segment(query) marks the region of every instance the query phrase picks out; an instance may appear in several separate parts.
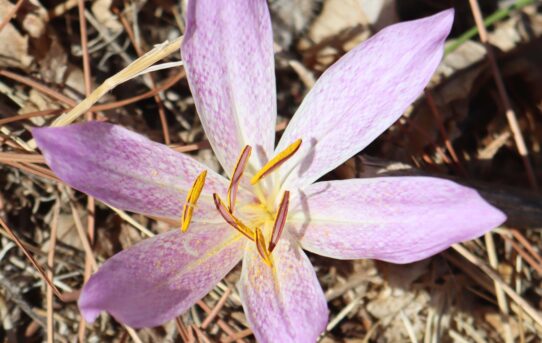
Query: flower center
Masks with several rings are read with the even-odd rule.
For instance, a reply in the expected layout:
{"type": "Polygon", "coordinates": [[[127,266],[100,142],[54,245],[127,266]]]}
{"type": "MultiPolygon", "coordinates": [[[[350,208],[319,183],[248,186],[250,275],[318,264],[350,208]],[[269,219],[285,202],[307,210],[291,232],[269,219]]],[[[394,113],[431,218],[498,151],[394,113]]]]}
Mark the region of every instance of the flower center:
{"type": "MultiPolygon", "coordinates": [[[[290,191],[284,191],[275,215],[273,215],[274,199],[269,199],[263,195],[263,191],[258,182],[269,175],[278,168],[298,151],[302,141],[298,139],[274,157],[251,178],[250,182],[254,187],[254,192],[257,196],[259,202],[245,205],[240,208],[241,212],[248,221],[241,221],[235,213],[237,194],[244,172],[248,165],[252,148],[247,145],[242,149],[232,174],[227,194],[227,204],[223,202],[219,195],[214,192],[213,197],[217,210],[227,223],[255,244],[259,255],[268,266],[273,266],[272,252],[276,247],[284,229],[288,212],[290,191]],[[262,230],[266,230],[267,236],[262,230]]],[[[185,233],[190,222],[195,205],[203,187],[206,172],[202,172],[198,177],[189,192],[183,210],[181,229],[185,233]]]]}

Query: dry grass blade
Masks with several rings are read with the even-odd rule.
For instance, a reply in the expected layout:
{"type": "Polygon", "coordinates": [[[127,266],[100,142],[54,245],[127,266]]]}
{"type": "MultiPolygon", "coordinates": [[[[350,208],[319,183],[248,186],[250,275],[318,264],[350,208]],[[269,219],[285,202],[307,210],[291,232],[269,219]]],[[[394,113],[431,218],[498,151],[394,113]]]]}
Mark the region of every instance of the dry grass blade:
{"type": "Polygon", "coordinates": [[[80,217],[79,212],[76,207],[76,205],[72,202],[70,202],[70,206],[76,229],[82,243],[85,254],[90,257],[90,263],[93,271],[97,270],[97,262],[88,238],[83,228],[80,217]]]}
{"type": "MultiPolygon", "coordinates": [[[[159,115],[165,144],[169,145],[171,142],[165,111],[165,108],[163,104],[159,93],[157,92],[154,96],[155,101],[158,107],[159,115]]],[[[134,33],[125,17],[120,13],[118,13],[119,18],[133,45],[139,57],[143,56],[143,52],[134,34],[134,33]]],[[[148,76],[152,85],[152,89],[156,90],[157,87],[155,78],[150,73],[148,76]]]]}
{"type": "Polygon", "coordinates": [[[494,282],[499,284],[507,295],[519,306],[542,328],[542,317],[540,313],[527,302],[519,295],[507,284],[503,281],[496,271],[495,271],[484,262],[462,246],[457,244],[452,247],[465,258],[480,269],[491,278],[494,282]]]}
{"type": "Polygon", "coordinates": [[[179,50],[182,40],[182,36],[171,42],[167,42],[159,45],[152,50],[136,60],[118,73],[109,78],[92,92],[92,93],[69,112],[56,119],[52,125],[53,126],[62,126],[70,124],[80,116],[91,108],[100,98],[118,85],[131,79],[136,75],[160,60],[179,50]]]}
{"type": "MultiPolygon", "coordinates": [[[[506,343],[513,343],[513,337],[510,325],[508,318],[509,314],[509,309],[507,300],[504,292],[501,286],[495,281],[495,291],[499,308],[502,314],[503,318],[504,338],[506,343]]],[[[498,268],[498,262],[496,250],[494,240],[491,232],[485,233],[485,241],[487,249],[488,254],[488,258],[491,268],[498,268]]]]}

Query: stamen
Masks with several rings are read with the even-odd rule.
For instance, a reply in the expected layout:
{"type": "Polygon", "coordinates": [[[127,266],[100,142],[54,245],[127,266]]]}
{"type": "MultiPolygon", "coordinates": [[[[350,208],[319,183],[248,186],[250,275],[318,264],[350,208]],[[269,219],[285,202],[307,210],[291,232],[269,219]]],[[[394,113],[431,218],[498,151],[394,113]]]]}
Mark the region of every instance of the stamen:
{"type": "Polygon", "coordinates": [[[232,214],[224,204],[218,195],[218,194],[214,193],[213,198],[217,209],[227,223],[244,235],[248,238],[253,241],[255,240],[255,234],[253,230],[248,227],[244,224],[232,214]]]}
{"type": "Polygon", "coordinates": [[[201,193],[204,186],[207,172],[205,170],[199,174],[188,193],[183,209],[181,223],[181,231],[186,232],[188,228],[192,218],[196,203],[201,193]]]}
{"type": "Polygon", "coordinates": [[[235,202],[238,188],[241,178],[245,170],[249,160],[251,153],[252,148],[247,145],[243,149],[239,157],[235,166],[234,170],[228,189],[228,207],[230,212],[233,213],[234,211],[235,202]]]}
{"type": "Polygon", "coordinates": [[[279,153],[272,159],[261,169],[255,174],[251,180],[251,184],[256,184],[260,180],[271,173],[273,171],[289,159],[292,155],[296,153],[302,143],[302,139],[298,139],[290,145],[285,149],[279,153]]]}
{"type": "Polygon", "coordinates": [[[277,245],[280,238],[284,229],[288,212],[289,201],[289,197],[290,191],[285,191],[275,218],[271,239],[269,243],[269,247],[268,250],[270,254],[277,245]]]}
{"type": "Polygon", "coordinates": [[[266,264],[270,267],[273,267],[270,251],[267,250],[264,236],[260,228],[256,228],[256,232],[255,241],[258,253],[266,264]]]}

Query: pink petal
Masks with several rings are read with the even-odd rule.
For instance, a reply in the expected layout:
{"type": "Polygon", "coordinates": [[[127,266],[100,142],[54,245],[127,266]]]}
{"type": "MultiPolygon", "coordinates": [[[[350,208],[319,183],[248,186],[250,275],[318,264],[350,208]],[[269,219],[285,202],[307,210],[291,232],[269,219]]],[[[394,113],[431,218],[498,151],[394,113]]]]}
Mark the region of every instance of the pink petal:
{"type": "Polygon", "coordinates": [[[198,300],[207,294],[241,259],[246,242],[238,233],[222,224],[193,224],[186,233],[175,230],[148,239],[112,257],[92,276],[84,287],[79,300],[79,307],[85,319],[92,323],[101,311],[107,311],[121,323],[137,328],[158,326],[185,312],[198,300]]]}
{"type": "MultiPolygon", "coordinates": [[[[274,145],[274,127],[276,119],[276,109],[273,42],[270,18],[266,0],[198,0],[189,2],[186,21],[187,25],[181,52],[189,83],[203,126],[210,142],[220,162],[228,173],[232,171],[241,149],[247,144],[253,147],[256,156],[271,155],[274,145]]],[[[260,159],[265,162],[265,158],[260,159]]]]}
{"type": "Polygon", "coordinates": [[[280,151],[297,139],[304,139],[301,148],[291,160],[281,167],[282,176],[287,177],[285,189],[310,184],[364,148],[399,118],[405,110],[420,94],[434,72],[440,61],[443,53],[443,45],[452,25],[454,14],[453,10],[448,10],[427,18],[396,24],[385,29],[349,52],[325,72],[304,100],[282,137],[276,151],[280,151]]]}
{"type": "MultiPolygon", "coordinates": [[[[189,156],[178,153],[164,145],[153,142],[142,136],[119,126],[101,122],[91,122],[56,128],[36,128],[31,131],[49,166],[61,179],[71,186],[113,206],[126,210],[157,216],[175,218],[180,217],[187,192],[200,172],[207,168],[189,156]]],[[[225,193],[227,189],[227,180],[212,171],[208,171],[204,192],[198,202],[198,207],[194,215],[194,221],[206,213],[216,213],[210,194],[214,192],[225,193]]]]}
{"type": "Polygon", "coordinates": [[[326,326],[328,318],[327,304],[312,265],[303,251],[299,248],[298,243],[283,237],[273,252],[274,264],[274,271],[264,263],[256,251],[255,244],[250,244],[243,262],[243,269],[239,287],[246,316],[252,330],[258,342],[264,343],[269,342],[315,342],[326,326]]]}
{"type": "Polygon", "coordinates": [[[297,204],[289,217],[290,229],[295,228],[302,237],[302,248],[318,254],[339,259],[349,259],[372,258],[397,263],[408,263],[428,257],[441,251],[456,243],[476,238],[503,223],[506,218],[501,212],[484,201],[474,190],[443,179],[424,177],[388,177],[384,178],[358,179],[341,181],[319,182],[298,193],[297,204]],[[292,213],[297,209],[297,214],[292,213]]]}

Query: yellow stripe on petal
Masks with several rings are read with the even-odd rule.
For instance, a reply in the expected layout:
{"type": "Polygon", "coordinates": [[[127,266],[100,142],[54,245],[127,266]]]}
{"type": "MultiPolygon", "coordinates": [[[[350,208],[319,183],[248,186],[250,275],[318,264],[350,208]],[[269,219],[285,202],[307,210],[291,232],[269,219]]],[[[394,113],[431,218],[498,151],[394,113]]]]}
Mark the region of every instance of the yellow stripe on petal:
{"type": "Polygon", "coordinates": [[[205,182],[207,171],[203,171],[203,172],[199,174],[188,193],[183,209],[181,221],[181,231],[186,232],[188,228],[191,221],[196,204],[203,189],[205,182]]]}
{"type": "Polygon", "coordinates": [[[255,242],[256,244],[257,250],[261,258],[263,259],[264,263],[271,267],[273,266],[271,255],[269,251],[267,249],[264,236],[260,228],[256,228],[255,242]]]}
{"type": "Polygon", "coordinates": [[[255,174],[251,180],[251,184],[255,184],[276,169],[285,162],[292,156],[297,152],[302,142],[302,139],[298,139],[290,145],[285,149],[279,153],[272,159],[261,169],[255,174]]]}

